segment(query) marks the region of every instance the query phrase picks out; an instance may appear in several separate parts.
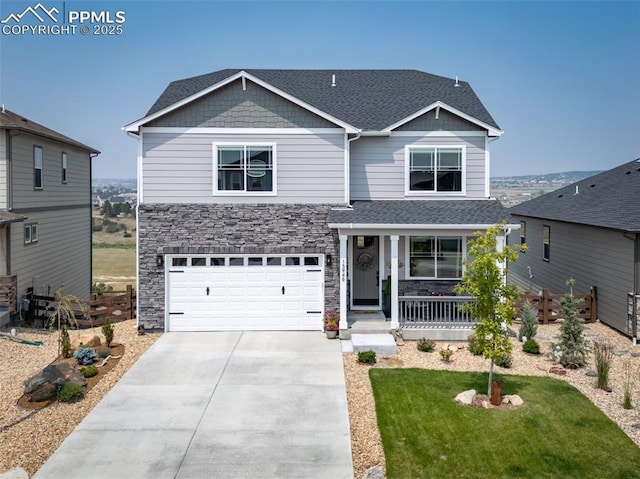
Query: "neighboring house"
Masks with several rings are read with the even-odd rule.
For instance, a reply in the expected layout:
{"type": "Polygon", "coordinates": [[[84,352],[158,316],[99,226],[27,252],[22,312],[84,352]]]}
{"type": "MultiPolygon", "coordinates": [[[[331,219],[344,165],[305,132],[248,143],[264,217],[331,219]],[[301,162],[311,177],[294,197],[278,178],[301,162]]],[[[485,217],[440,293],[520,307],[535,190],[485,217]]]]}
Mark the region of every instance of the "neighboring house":
{"type": "MultiPolygon", "coordinates": [[[[92,148],[10,111],[2,109],[0,119],[0,277],[16,277],[13,295],[20,299],[31,289],[37,294],[53,295],[58,288],[63,287],[65,293],[87,298],[91,291],[91,213],[92,205],[91,182],[91,159],[100,152],[92,148]]],[[[8,315],[3,315],[0,324],[8,323],[8,315]]],[[[8,308],[10,313],[15,312],[15,305],[8,308]]]]}
{"type": "Polygon", "coordinates": [[[566,282],[570,277],[576,280],[574,292],[586,293],[592,285],[597,288],[597,313],[600,320],[627,335],[637,337],[637,314],[629,304],[629,293],[640,296],[640,158],[516,206],[510,209],[514,218],[521,223],[520,242],[527,244],[527,251],[521,254],[515,264],[509,265],[509,279],[526,290],[534,292],[547,287],[553,294],[567,291],[566,282]]]}
{"type": "Polygon", "coordinates": [[[180,330],[272,329],[321,330],[324,311],[340,311],[340,330],[347,329],[347,311],[382,309],[386,278],[391,280],[391,328],[405,319],[399,312],[404,295],[449,294],[462,275],[468,240],[476,232],[510,218],[500,203],[489,195],[489,144],[503,133],[467,83],[414,70],[224,70],[171,83],[143,118],[123,127],[138,139],[138,246],[139,319],[147,327],[180,330]]]}

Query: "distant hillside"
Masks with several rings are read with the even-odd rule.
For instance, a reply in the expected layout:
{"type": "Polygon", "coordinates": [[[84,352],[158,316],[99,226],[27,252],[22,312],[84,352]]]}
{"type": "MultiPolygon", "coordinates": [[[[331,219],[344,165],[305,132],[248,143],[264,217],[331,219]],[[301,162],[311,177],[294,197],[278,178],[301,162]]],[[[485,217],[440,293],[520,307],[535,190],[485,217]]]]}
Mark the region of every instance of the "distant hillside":
{"type": "Polygon", "coordinates": [[[491,180],[506,180],[539,181],[548,181],[561,180],[566,183],[568,179],[572,179],[570,182],[578,181],[595,175],[602,172],[604,170],[594,170],[592,171],[570,171],[564,172],[533,175],[502,176],[491,177],[491,180]]]}

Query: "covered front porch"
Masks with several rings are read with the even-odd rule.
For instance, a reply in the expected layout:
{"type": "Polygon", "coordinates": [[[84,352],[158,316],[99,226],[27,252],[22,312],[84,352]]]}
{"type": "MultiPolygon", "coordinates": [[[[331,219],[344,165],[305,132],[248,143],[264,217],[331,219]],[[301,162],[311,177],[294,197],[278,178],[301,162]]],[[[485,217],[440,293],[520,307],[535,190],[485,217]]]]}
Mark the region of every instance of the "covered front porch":
{"type": "Polygon", "coordinates": [[[496,201],[433,201],[391,201],[357,202],[350,208],[336,208],[330,212],[330,227],[337,229],[339,240],[340,329],[342,338],[359,330],[387,330],[402,327],[404,335],[423,337],[427,328],[434,339],[466,339],[476,320],[462,307],[471,301],[471,297],[457,295],[454,290],[463,275],[468,241],[473,238],[476,231],[483,230],[501,221],[504,213],[502,206],[496,201]],[[476,218],[483,216],[486,222],[462,221],[474,210],[476,218]],[[455,203],[455,215],[451,210],[450,203],[455,203]],[[451,332],[460,331],[455,338],[451,338],[451,332]],[[437,331],[447,331],[447,335],[440,335],[437,331]]]}

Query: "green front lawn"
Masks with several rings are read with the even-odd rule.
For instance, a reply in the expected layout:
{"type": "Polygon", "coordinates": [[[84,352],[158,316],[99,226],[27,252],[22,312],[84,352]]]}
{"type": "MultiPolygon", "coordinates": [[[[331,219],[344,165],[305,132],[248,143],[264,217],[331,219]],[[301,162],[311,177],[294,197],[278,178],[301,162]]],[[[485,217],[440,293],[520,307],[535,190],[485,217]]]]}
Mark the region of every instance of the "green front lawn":
{"type": "Polygon", "coordinates": [[[574,387],[561,380],[546,377],[504,376],[504,394],[519,394],[526,404],[518,409],[488,410],[460,405],[454,402],[455,395],[465,390],[473,389],[486,393],[487,374],[413,369],[374,369],[370,372],[389,479],[444,478],[448,479],[479,478],[529,478],[533,479],[550,478],[609,479],[640,478],[640,449],[594,405],[574,387]]]}

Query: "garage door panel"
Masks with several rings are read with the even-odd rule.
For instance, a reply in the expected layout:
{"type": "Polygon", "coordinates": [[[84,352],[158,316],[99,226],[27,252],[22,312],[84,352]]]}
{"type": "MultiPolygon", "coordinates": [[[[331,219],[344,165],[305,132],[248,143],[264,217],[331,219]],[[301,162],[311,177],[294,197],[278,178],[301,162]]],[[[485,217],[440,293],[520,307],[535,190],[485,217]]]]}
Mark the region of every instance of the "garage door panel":
{"type": "MultiPolygon", "coordinates": [[[[264,256],[262,264],[228,266],[229,260],[220,262],[221,255],[216,255],[216,266],[181,266],[179,270],[169,271],[168,287],[169,313],[168,318],[170,331],[260,330],[317,330],[322,328],[323,290],[324,273],[316,266],[312,269],[295,262],[282,260],[280,264],[271,257],[271,263],[264,256]]],[[[232,262],[239,264],[241,259],[237,254],[232,262]]],[[[208,258],[206,265],[214,264],[208,258]]]]}

